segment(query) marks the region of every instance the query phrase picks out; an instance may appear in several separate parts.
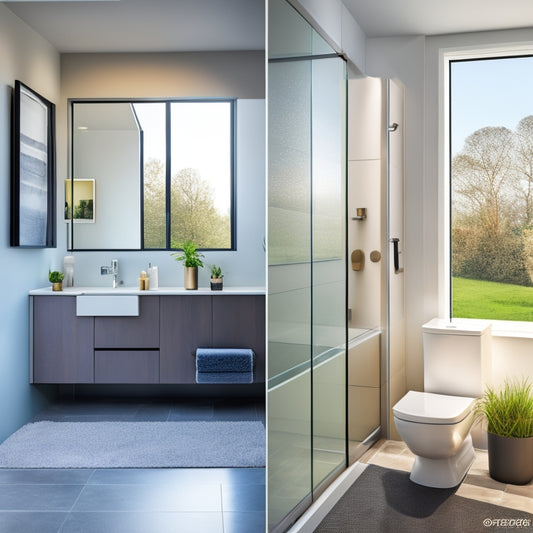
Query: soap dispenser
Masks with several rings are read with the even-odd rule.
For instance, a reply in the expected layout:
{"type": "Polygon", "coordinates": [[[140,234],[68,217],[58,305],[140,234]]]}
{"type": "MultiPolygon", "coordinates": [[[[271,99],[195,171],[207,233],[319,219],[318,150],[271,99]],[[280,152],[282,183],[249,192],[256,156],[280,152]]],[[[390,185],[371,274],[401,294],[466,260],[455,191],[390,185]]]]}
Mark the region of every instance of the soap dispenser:
{"type": "Polygon", "coordinates": [[[63,283],[63,287],[74,287],[74,256],[68,255],[63,258],[63,270],[64,276],[63,283]]]}
{"type": "Polygon", "coordinates": [[[153,267],[151,263],[149,263],[148,271],[147,272],[149,280],[149,290],[153,290],[158,289],[158,267],[154,265],[153,267]]]}

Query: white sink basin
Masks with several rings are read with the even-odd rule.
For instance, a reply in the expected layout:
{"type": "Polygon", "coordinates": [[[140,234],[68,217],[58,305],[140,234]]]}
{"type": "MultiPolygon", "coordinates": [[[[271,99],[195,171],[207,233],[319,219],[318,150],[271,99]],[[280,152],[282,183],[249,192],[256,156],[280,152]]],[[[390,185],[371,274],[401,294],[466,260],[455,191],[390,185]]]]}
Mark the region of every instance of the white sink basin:
{"type": "Polygon", "coordinates": [[[96,294],[84,294],[76,296],[76,312],[77,316],[139,316],[139,299],[138,295],[119,294],[108,295],[96,294]]]}

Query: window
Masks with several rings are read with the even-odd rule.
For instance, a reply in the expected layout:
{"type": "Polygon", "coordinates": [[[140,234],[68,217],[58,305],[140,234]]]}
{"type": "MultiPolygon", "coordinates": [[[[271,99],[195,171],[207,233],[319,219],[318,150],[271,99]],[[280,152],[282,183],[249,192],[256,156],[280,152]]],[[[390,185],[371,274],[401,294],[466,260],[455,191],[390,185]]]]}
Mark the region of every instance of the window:
{"type": "Polygon", "coordinates": [[[451,205],[450,213],[451,255],[451,317],[523,321],[533,321],[533,100],[531,94],[533,83],[533,56],[515,56],[453,60],[449,62],[450,100],[450,183],[451,205]]]}
{"type": "Polygon", "coordinates": [[[91,178],[95,184],[94,216],[90,225],[71,224],[69,234],[69,250],[100,249],[174,249],[190,239],[201,249],[235,250],[234,205],[234,101],[216,100],[115,101],[72,102],[72,175],[75,181],[91,178]]]}

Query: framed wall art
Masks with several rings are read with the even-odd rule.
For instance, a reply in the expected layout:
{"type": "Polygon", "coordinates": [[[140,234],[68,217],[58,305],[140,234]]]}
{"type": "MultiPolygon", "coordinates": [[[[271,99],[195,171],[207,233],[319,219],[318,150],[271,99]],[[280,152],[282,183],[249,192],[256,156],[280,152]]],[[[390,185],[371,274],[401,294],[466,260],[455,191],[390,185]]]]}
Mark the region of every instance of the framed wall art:
{"type": "Polygon", "coordinates": [[[56,247],[56,209],[55,190],[56,176],[55,153],[55,105],[22,83],[16,80],[13,94],[12,125],[12,179],[11,202],[11,246],[24,247],[56,247]]]}

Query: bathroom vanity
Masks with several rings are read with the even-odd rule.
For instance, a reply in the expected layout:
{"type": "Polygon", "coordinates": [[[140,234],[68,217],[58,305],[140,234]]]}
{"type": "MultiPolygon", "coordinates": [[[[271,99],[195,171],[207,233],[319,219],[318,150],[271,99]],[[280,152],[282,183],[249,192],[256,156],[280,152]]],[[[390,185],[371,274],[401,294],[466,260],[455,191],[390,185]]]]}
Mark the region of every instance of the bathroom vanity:
{"type": "Polygon", "coordinates": [[[196,384],[195,348],[250,348],[256,353],[254,382],[265,382],[265,291],[261,288],[228,288],[221,292],[212,292],[208,289],[189,291],[178,288],[164,288],[154,291],[140,291],[125,289],[71,288],[53,294],[49,288],[30,291],[30,383],[109,384],[129,383],[144,384],[196,384]]]}

